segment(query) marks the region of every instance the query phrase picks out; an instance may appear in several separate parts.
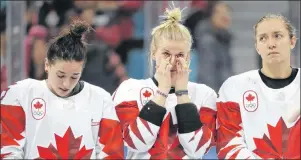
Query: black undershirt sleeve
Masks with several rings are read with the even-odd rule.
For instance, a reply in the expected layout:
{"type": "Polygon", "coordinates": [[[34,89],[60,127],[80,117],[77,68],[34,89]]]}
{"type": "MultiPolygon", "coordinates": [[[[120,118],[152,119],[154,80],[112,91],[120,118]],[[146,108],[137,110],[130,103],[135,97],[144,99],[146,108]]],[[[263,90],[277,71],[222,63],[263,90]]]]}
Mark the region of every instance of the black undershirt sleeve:
{"type": "Polygon", "coordinates": [[[160,127],[162,123],[164,116],[166,113],[167,112],[165,108],[158,105],[154,102],[152,101],[150,101],[146,104],[145,104],[140,112],[139,117],[143,119],[160,127]]]}
{"type": "Polygon", "coordinates": [[[178,125],[178,132],[181,133],[187,133],[195,131],[202,127],[202,124],[200,120],[200,116],[198,111],[196,105],[192,103],[186,103],[184,104],[178,104],[175,108],[176,113],[177,117],[178,125]]]}

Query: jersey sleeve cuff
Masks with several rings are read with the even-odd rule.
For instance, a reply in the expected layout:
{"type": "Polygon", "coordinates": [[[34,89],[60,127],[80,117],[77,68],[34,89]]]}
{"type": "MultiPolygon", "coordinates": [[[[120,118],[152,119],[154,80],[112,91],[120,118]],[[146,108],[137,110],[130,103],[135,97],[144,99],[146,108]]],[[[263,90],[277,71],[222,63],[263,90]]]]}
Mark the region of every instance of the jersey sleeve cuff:
{"type": "Polygon", "coordinates": [[[152,101],[150,101],[146,104],[145,104],[140,112],[139,117],[147,121],[160,127],[162,123],[164,116],[166,113],[166,109],[158,105],[152,101]]]}
{"type": "Polygon", "coordinates": [[[178,104],[175,108],[176,113],[177,117],[178,125],[178,132],[181,133],[189,133],[197,130],[202,127],[202,124],[200,120],[200,116],[198,111],[196,105],[192,103],[186,103],[184,104],[178,104]]]}

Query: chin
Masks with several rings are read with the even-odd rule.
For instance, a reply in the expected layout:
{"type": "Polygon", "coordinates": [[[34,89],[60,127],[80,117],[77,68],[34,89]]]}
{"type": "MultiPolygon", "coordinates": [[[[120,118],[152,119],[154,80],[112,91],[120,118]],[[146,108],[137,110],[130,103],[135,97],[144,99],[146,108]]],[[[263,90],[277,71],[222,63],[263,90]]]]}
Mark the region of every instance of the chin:
{"type": "Polygon", "coordinates": [[[271,64],[278,64],[284,62],[284,60],[277,57],[273,58],[272,58],[268,60],[268,63],[271,64]]]}
{"type": "Polygon", "coordinates": [[[61,97],[65,97],[69,95],[71,93],[67,92],[68,93],[58,91],[57,93],[56,91],[57,96],[61,97]]]}

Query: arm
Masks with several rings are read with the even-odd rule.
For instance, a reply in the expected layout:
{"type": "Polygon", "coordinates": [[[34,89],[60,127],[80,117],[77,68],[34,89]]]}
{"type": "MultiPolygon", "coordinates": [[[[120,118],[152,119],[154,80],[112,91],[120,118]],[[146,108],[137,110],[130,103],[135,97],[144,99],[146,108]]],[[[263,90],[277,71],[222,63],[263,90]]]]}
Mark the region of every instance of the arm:
{"type": "Polygon", "coordinates": [[[114,105],[109,94],[109,93],[107,93],[108,95],[104,98],[102,118],[99,125],[98,138],[97,137],[96,157],[99,159],[123,159],[124,157],[123,139],[122,135],[121,126],[116,114],[116,109],[115,111],[114,105]]]}
{"type": "Polygon", "coordinates": [[[21,88],[17,85],[11,85],[8,89],[4,90],[1,94],[1,159],[23,159],[24,157],[24,153],[23,149],[25,144],[25,140],[26,138],[24,137],[25,133],[25,113],[20,103],[21,96],[20,91],[21,88]]]}
{"type": "Polygon", "coordinates": [[[244,137],[244,133],[243,129],[241,125],[242,121],[241,117],[239,103],[234,101],[236,100],[229,98],[234,95],[231,92],[235,91],[233,86],[236,81],[229,81],[232,79],[228,79],[222,86],[219,92],[219,97],[217,101],[217,140],[217,148],[218,158],[223,159],[247,159],[247,158],[251,159],[255,158],[251,151],[247,148],[244,137]]]}
{"type": "Polygon", "coordinates": [[[122,128],[123,132],[123,136],[125,145],[133,152],[146,152],[152,147],[155,142],[159,130],[166,112],[166,109],[156,104],[155,102],[151,101],[144,105],[140,111],[136,100],[132,96],[136,93],[129,92],[128,86],[132,86],[135,84],[129,84],[129,79],[121,84],[119,88],[115,92],[113,97],[116,107],[117,115],[121,123],[122,128]]]}
{"type": "MultiPolygon", "coordinates": [[[[203,157],[209,150],[211,146],[215,144],[215,133],[216,109],[215,105],[216,99],[216,93],[212,90],[206,97],[204,102],[196,102],[196,104],[190,103],[178,104],[176,107],[176,111],[178,122],[179,127],[178,131],[179,135],[179,140],[181,144],[184,148],[185,153],[191,158],[197,159],[203,157]],[[197,105],[202,106],[198,112],[197,105]]],[[[197,94],[200,95],[202,94],[197,94]]]]}

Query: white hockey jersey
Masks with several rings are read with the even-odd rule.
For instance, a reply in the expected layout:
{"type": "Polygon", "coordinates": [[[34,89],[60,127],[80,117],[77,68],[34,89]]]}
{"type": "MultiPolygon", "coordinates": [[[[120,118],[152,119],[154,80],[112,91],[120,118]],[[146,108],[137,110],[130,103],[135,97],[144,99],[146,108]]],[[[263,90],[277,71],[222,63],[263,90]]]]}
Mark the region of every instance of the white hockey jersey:
{"type": "Polygon", "coordinates": [[[259,75],[258,70],[254,70],[228,78],[224,83],[220,89],[217,104],[217,147],[218,157],[221,159],[270,159],[300,159],[300,68],[298,74],[292,82],[284,88],[274,89],[267,87],[259,75]],[[293,113],[297,116],[292,120],[293,113]]]}
{"type": "Polygon", "coordinates": [[[77,94],[68,98],[61,98],[53,94],[48,88],[45,80],[41,81],[31,79],[27,79],[18,82],[10,87],[1,94],[1,158],[14,159],[34,159],[38,158],[47,159],[77,159],[116,158],[120,159],[124,157],[122,134],[120,125],[110,94],[104,90],[88,83],[84,82],[84,88],[77,94]]]}
{"type": "MultiPolygon", "coordinates": [[[[188,82],[188,89],[189,95],[191,102],[198,106],[194,109],[201,115],[196,118],[201,121],[202,126],[196,130],[189,133],[182,134],[178,132],[178,128],[177,115],[174,107],[177,105],[177,96],[173,93],[168,95],[165,105],[166,110],[161,126],[156,125],[140,117],[139,114],[144,106],[154,97],[158,88],[152,79],[148,79],[140,80],[130,79],[123,82],[118,88],[113,95],[113,99],[116,105],[116,111],[122,126],[123,132],[124,142],[128,149],[127,159],[185,159],[190,158],[199,159],[207,152],[212,145],[215,145],[216,111],[216,93],[210,88],[205,85],[188,82]]],[[[159,108],[164,108],[160,106],[159,108]]]]}

